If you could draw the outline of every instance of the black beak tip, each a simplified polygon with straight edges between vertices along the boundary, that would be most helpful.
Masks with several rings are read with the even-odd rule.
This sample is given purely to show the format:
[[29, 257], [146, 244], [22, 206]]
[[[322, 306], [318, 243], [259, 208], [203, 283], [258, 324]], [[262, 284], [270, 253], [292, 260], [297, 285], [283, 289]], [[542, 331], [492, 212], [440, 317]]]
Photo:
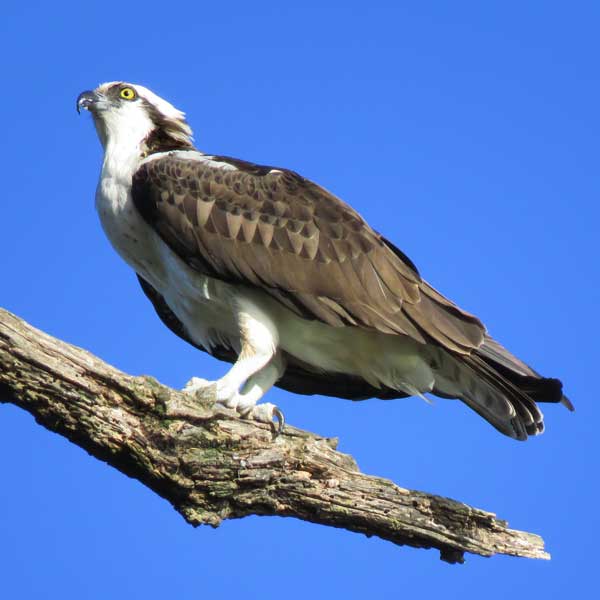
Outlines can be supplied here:
[[76, 109], [79, 115], [81, 109], [88, 110], [95, 100], [95, 95], [93, 91], [87, 90], [79, 94], [77, 98], [76, 105]]

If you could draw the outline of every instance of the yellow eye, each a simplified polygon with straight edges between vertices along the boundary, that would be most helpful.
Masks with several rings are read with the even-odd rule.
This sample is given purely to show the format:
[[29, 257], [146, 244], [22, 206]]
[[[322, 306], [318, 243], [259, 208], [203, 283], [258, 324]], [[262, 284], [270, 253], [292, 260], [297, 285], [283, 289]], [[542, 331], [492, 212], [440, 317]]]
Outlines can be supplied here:
[[120, 90], [120, 97], [126, 100], [132, 100], [136, 97], [136, 93], [133, 89], [129, 87], [126, 87]]

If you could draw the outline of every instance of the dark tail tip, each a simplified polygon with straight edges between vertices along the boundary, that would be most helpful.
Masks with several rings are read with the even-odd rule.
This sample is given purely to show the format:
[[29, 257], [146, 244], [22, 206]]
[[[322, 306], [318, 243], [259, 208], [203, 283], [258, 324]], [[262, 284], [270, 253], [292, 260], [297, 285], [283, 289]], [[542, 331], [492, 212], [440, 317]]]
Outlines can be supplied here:
[[550, 403], [562, 403], [571, 413], [575, 410], [571, 401], [562, 393], [563, 387], [562, 383], [559, 379], [553, 378], [544, 378], [522, 377], [518, 387], [537, 402]]

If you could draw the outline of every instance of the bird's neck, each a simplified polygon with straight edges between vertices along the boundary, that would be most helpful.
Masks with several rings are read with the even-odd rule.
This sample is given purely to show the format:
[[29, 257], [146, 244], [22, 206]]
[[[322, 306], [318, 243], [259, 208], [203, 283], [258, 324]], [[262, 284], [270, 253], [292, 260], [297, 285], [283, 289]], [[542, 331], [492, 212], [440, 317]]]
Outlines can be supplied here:
[[102, 119], [94, 119], [98, 135], [101, 143], [104, 148], [104, 160], [102, 170], [103, 176], [107, 175], [119, 178], [120, 173], [129, 178], [143, 154], [143, 142], [153, 128], [152, 122], [143, 114], [135, 113], [132, 118], [124, 119], [107, 112]]
[[121, 180], [130, 185], [132, 175], [143, 157], [142, 142], [135, 142], [135, 140], [119, 137], [110, 136], [107, 140], [105, 147], [104, 159], [102, 169], [102, 175]]
[[173, 136], [167, 129], [156, 128], [150, 132], [143, 141], [141, 147], [142, 156], [146, 157], [152, 154], [177, 150], [190, 150], [195, 149], [190, 137]]
[[138, 142], [135, 137], [125, 134], [112, 135], [107, 137], [105, 145], [104, 166], [116, 170], [124, 168], [130, 168], [144, 158], [156, 153], [180, 150], [191, 150], [196, 149], [190, 140], [176, 139], [156, 128]]

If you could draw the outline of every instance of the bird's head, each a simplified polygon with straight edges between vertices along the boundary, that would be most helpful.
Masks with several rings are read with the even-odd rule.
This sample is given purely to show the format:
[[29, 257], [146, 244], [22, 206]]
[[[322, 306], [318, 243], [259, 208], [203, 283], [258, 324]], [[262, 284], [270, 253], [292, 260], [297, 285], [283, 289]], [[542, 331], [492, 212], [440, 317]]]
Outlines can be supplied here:
[[171, 104], [143, 86], [124, 82], [108, 82], [100, 85], [92, 91], [84, 91], [77, 97], [77, 110], [85, 109], [91, 112], [101, 143], [105, 149], [112, 144], [120, 146], [139, 146], [141, 156], [154, 152], [189, 148], [193, 147], [191, 129], [185, 119], [185, 114], [177, 109]]

